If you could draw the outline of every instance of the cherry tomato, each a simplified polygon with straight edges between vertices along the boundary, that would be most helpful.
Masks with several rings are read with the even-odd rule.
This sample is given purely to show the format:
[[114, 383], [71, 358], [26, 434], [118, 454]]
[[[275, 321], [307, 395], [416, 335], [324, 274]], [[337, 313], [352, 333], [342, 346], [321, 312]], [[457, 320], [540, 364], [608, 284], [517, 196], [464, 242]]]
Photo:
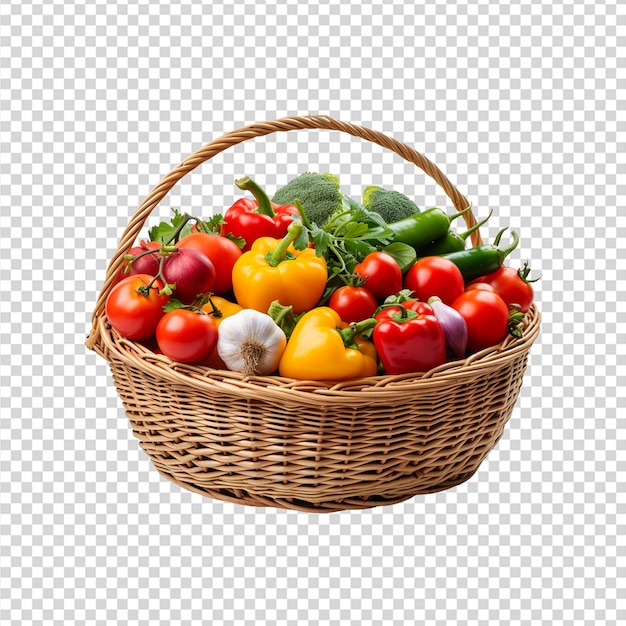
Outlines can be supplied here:
[[142, 293], [154, 278], [147, 274], [139, 274], [126, 277], [113, 287], [106, 300], [105, 309], [107, 318], [113, 328], [126, 338], [137, 341], [149, 338], [154, 335], [157, 326], [164, 313], [162, 306], [168, 302], [169, 297], [165, 295], [159, 295], [159, 291], [164, 285], [158, 279], [146, 294]]
[[156, 331], [156, 339], [159, 347], [163, 354], [176, 361], [190, 363], [201, 361], [210, 355], [217, 345], [218, 333], [217, 326], [211, 315], [194, 311], [189, 309], [176, 309], [166, 312], [159, 322]]
[[404, 287], [412, 291], [415, 298], [426, 302], [431, 296], [437, 296], [446, 304], [451, 305], [454, 300], [463, 293], [465, 288], [463, 276], [458, 267], [451, 261], [445, 258], [436, 256], [430, 256], [419, 259], [408, 271], [404, 280]]
[[498, 270], [480, 279], [482, 283], [489, 284], [504, 301], [508, 305], [518, 304], [522, 312], [527, 312], [534, 300], [534, 291], [532, 285], [525, 279], [528, 273], [528, 269], [518, 270], [514, 268], [505, 266], [501, 266]]
[[360, 321], [371, 317], [377, 307], [377, 301], [375, 296], [367, 289], [363, 287], [351, 286], [346, 285], [339, 288], [333, 292], [329, 300], [329, 307], [336, 311], [344, 322], [348, 323]]
[[217, 295], [225, 293], [232, 289], [232, 270], [235, 263], [242, 253], [242, 251], [234, 241], [226, 237], [197, 232], [189, 235], [183, 238], [177, 243], [177, 247], [182, 249], [187, 248], [191, 248], [199, 251], [209, 258], [212, 262], [215, 268], [216, 276], [212, 291]]
[[500, 296], [493, 292], [480, 289], [473, 289], [463, 293], [450, 305], [460, 313], [465, 320], [468, 328], [468, 339], [467, 348], [469, 352], [475, 352], [500, 343], [506, 336], [508, 330], [509, 310], [507, 306]]
[[354, 273], [360, 276], [364, 281], [363, 286], [372, 293], [378, 299], [383, 299], [391, 295], [398, 293], [402, 288], [402, 271], [397, 261], [390, 255], [381, 251], [377, 251], [369, 254], [354, 268]]

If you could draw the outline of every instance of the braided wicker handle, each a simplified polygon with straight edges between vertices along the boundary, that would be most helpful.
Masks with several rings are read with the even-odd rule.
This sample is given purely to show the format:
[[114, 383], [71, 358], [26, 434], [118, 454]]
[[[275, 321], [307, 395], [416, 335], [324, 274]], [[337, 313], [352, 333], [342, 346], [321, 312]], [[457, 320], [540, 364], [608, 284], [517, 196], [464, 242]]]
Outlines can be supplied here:
[[[300, 117], [286, 117], [270, 122], [256, 123], [230, 132], [204, 146], [183, 161], [161, 180], [145, 199], [131, 219], [120, 239], [118, 247], [108, 266], [106, 277], [92, 316], [93, 329], [86, 346], [93, 348], [97, 342], [98, 318], [104, 314], [106, 299], [115, 282], [115, 278], [123, 265], [125, 255], [134, 244], [142, 229], [146, 220], [153, 210], [181, 178], [201, 164], [228, 148], [248, 140], [278, 132], [307, 129], [319, 129], [343, 132], [369, 141], [390, 150], [420, 168], [441, 187], [457, 211], [462, 211], [469, 206], [469, 202], [453, 185], [438, 167], [425, 157], [405, 144], [376, 131], [348, 123], [341, 122], [329, 117], [316, 115]], [[462, 216], [469, 228], [476, 224], [476, 219], [470, 210]], [[472, 245], [477, 246], [483, 242], [477, 229], [471, 236]]]

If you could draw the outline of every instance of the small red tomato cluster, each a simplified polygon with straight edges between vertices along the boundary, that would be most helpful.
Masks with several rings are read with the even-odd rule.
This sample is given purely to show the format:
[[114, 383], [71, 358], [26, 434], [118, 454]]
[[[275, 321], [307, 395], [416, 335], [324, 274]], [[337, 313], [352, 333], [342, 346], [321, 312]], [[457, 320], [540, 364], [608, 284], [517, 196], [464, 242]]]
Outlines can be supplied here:
[[[442, 364], [453, 357], [460, 358], [500, 343], [506, 336], [518, 312], [527, 313], [534, 299], [533, 289], [520, 269], [504, 266], [489, 274], [466, 282], [459, 268], [445, 257], [431, 256], [418, 259], [403, 276], [396, 260], [384, 252], [376, 252], [368, 255], [353, 271], [363, 280], [358, 286], [350, 285], [340, 287], [330, 296], [329, 305], [347, 322], [357, 322], [374, 315], [378, 323], [374, 328], [372, 338], [385, 374], [398, 374], [425, 371]], [[457, 347], [462, 346], [460, 354]]]

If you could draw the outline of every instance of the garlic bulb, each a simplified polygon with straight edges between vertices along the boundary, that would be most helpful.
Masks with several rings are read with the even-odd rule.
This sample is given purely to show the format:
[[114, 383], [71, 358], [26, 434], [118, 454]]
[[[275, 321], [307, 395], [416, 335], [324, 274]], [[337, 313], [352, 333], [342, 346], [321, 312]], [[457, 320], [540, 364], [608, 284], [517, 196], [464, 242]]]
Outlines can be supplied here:
[[241, 372], [245, 376], [270, 374], [277, 370], [279, 362], [287, 342], [286, 335], [269, 315], [252, 309], [244, 309], [224, 319], [219, 326], [219, 333], [217, 347], [218, 354], [231, 371]]

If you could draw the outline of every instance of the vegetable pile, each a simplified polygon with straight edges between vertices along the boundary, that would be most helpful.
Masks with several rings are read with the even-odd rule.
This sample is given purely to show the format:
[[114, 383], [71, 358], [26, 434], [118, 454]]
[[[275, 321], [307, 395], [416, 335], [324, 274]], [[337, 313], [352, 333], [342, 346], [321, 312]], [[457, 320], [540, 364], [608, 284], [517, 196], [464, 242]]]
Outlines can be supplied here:
[[240, 372], [245, 376], [277, 374], [294, 379], [337, 381], [369, 376], [419, 373], [501, 343], [508, 335], [521, 336], [523, 318], [535, 299], [528, 262], [519, 270], [504, 264], [520, 240], [513, 230], [508, 246], [500, 242], [508, 228], [501, 229], [492, 243], [467, 249], [467, 238], [491, 217], [458, 234], [452, 222], [468, 210], [450, 216], [436, 206], [422, 211], [411, 199], [397, 191], [374, 186], [365, 187], [360, 202], [342, 194], [337, 176], [306, 171], [290, 181], [271, 198], [248, 176], [234, 182], [238, 188], [253, 195], [239, 199], [223, 213], [207, 220], [174, 210], [171, 219], [150, 229], [148, 238], [129, 250], [105, 304], [108, 322], [121, 335], [175, 361]]

